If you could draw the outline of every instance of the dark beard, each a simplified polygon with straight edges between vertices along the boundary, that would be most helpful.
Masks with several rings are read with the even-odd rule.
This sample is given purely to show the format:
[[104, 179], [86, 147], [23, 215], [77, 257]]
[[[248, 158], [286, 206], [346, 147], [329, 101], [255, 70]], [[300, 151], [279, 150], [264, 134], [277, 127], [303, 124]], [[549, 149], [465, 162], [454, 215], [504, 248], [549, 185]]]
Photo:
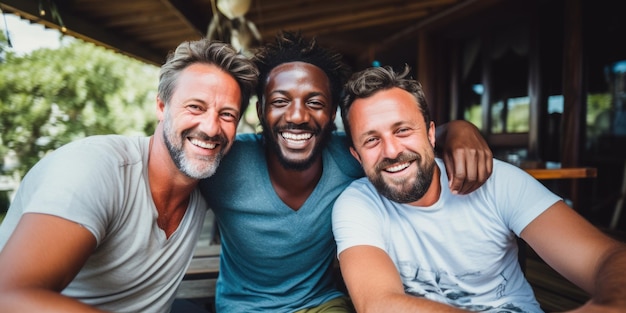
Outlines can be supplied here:
[[[281, 165], [287, 170], [302, 171], [310, 168], [330, 140], [332, 132], [334, 128], [334, 123], [329, 123], [325, 128], [312, 129], [308, 126], [298, 125], [290, 123], [284, 127], [276, 127], [270, 129], [264, 119], [260, 121], [263, 131], [263, 137], [270, 153], [275, 153]], [[310, 131], [316, 136], [320, 138], [310, 155], [307, 159], [299, 161], [294, 161], [286, 159], [282, 153], [282, 152], [275, 136], [279, 136], [280, 131], [290, 129], [300, 129]]]
[[[429, 188], [432, 182], [436, 164], [435, 160], [432, 158], [425, 160], [425, 164], [422, 164], [423, 157], [419, 154], [409, 153], [404, 152], [395, 159], [386, 159], [382, 161], [376, 167], [374, 177], [369, 177], [370, 180], [380, 194], [389, 199], [395, 202], [402, 203], [410, 203], [421, 199]], [[381, 169], [395, 163], [400, 163], [413, 159], [417, 162], [419, 168], [415, 182], [412, 186], [409, 186], [400, 190], [391, 187], [385, 183], [381, 174], [380, 173]]]

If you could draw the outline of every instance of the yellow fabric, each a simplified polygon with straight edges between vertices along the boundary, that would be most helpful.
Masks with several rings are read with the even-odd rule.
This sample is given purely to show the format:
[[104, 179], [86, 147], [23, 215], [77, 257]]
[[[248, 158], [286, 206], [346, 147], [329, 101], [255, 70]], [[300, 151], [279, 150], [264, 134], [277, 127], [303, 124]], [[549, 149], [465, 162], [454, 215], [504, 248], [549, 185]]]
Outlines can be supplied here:
[[356, 312], [352, 304], [351, 300], [347, 297], [340, 297], [328, 301], [316, 307], [309, 308], [300, 310], [293, 313], [354, 313]]

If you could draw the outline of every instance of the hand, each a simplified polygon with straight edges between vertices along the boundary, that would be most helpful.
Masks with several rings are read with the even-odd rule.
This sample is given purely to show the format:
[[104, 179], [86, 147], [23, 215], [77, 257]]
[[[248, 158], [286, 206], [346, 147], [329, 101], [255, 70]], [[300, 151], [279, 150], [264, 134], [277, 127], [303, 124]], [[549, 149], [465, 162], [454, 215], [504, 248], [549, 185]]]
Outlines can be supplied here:
[[456, 194], [467, 194], [475, 190], [484, 184], [491, 174], [493, 166], [493, 155], [487, 143], [477, 128], [472, 124], [466, 121], [459, 120], [446, 123], [441, 136], [438, 132], [437, 141], [438, 145], [442, 139], [441, 156], [445, 164], [449, 181], [449, 186], [452, 192]]

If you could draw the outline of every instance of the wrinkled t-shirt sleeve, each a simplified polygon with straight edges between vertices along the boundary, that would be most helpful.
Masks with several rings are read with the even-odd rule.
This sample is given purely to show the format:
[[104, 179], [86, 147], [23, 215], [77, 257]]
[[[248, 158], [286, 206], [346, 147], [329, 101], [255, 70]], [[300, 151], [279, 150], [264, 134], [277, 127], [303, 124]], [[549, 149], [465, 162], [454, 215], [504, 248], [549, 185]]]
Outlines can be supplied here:
[[20, 194], [24, 213], [40, 213], [54, 215], [80, 224], [90, 231], [100, 243], [105, 234], [106, 228], [116, 202], [119, 191], [110, 188], [123, 188], [123, 185], [115, 174], [118, 165], [115, 159], [101, 157], [111, 152], [102, 147], [82, 142], [68, 145], [57, 150], [40, 161], [26, 176], [20, 187], [25, 189]]
[[337, 255], [348, 248], [359, 245], [368, 245], [377, 247], [385, 250], [385, 245], [383, 227], [384, 222], [382, 217], [376, 209], [376, 199], [371, 198], [368, 193], [364, 193], [362, 188], [365, 178], [354, 182], [339, 196], [334, 205], [332, 217], [332, 226], [333, 232], [337, 246]]

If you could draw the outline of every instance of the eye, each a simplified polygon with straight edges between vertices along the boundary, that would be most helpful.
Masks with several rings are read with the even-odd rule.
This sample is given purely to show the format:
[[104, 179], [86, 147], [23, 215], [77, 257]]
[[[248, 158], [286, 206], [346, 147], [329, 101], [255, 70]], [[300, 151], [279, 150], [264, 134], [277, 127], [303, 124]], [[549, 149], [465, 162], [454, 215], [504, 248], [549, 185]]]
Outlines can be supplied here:
[[270, 105], [276, 107], [283, 107], [288, 105], [289, 104], [289, 100], [285, 98], [276, 98], [274, 99], [270, 99]]
[[377, 145], [379, 141], [379, 138], [375, 137], [367, 137], [363, 142], [363, 146], [366, 148], [371, 148]]
[[197, 114], [199, 114], [203, 112], [204, 110], [204, 108], [197, 104], [191, 103], [186, 105], [186, 109], [192, 113]]
[[222, 119], [229, 122], [234, 122], [238, 121], [239, 116], [236, 112], [228, 111], [223, 111], [225, 112], [221, 112], [220, 115], [221, 119]]
[[315, 109], [321, 109], [325, 107], [325, 103], [321, 101], [312, 99], [314, 100], [309, 100], [307, 103], [308, 106]]
[[401, 127], [403, 128], [399, 128], [396, 132], [396, 134], [401, 135], [408, 135], [410, 133], [411, 129], [407, 127]]

